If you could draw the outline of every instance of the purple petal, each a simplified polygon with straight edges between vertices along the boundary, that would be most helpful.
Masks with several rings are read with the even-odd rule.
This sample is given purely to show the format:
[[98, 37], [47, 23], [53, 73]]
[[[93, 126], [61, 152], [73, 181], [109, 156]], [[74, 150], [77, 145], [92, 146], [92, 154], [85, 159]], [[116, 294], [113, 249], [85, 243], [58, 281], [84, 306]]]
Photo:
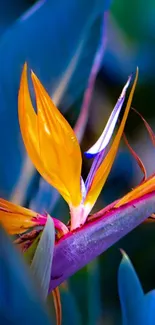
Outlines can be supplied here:
[[[102, 161], [105, 155], [105, 151], [107, 150], [102, 150], [102, 151], [98, 153], [93, 162], [90, 170], [86, 180], [85, 183], [86, 192], [87, 194], [92, 183], [94, 176]], [[86, 198], [86, 195], [85, 196]]]
[[92, 158], [93, 157], [106, 148], [111, 138], [115, 127], [121, 110], [123, 104], [125, 99], [126, 92], [131, 80], [131, 76], [130, 75], [125, 85], [117, 102], [113, 110], [105, 127], [100, 137], [97, 141], [85, 154], [88, 158]]
[[50, 290], [55, 288], [65, 280], [103, 252], [132, 230], [150, 216], [155, 210], [155, 191], [141, 198], [119, 208], [110, 211], [98, 218], [89, 222], [82, 227], [72, 233], [68, 234], [61, 239], [55, 246], [52, 269], [50, 288]]

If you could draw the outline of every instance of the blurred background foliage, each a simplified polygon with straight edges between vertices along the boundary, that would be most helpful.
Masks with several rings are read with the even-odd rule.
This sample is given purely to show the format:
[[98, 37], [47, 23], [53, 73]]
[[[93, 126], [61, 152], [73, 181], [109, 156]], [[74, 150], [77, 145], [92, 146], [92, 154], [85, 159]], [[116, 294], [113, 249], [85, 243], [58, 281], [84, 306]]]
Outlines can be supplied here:
[[[104, 10], [109, 9], [106, 21], [106, 48], [102, 64], [97, 78], [88, 121], [81, 147], [83, 152], [92, 145], [100, 134], [127, 78], [130, 73], [135, 72], [136, 66], [139, 66], [140, 72], [138, 84], [134, 98], [133, 105], [148, 121], [154, 130], [155, 126], [155, 95], [154, 91], [155, 79], [155, 19], [155, 1], [113, 0], [110, 7], [110, 1], [101, 0], [87, 1], [76, 1], [66, 0], [56, 1], [0, 0], [0, 143], [1, 148], [0, 171], [0, 195], [7, 199], [12, 196], [18, 183], [25, 155], [19, 132], [19, 127], [17, 121], [17, 97], [20, 75], [23, 63], [27, 60], [30, 67], [34, 70], [50, 93], [52, 95], [66, 70], [81, 41], [83, 42], [81, 54], [75, 71], [59, 105], [59, 107], [73, 127], [78, 116], [84, 92], [95, 53], [99, 43], [101, 24]], [[133, 262], [145, 292], [155, 288], [155, 235], [155, 225], [151, 222], [140, 226], [90, 264], [73, 276], [65, 285], [61, 286], [61, 291], [63, 314], [63, 324], [82, 324], [93, 325], [102, 324], [112, 325], [121, 324], [120, 304], [118, 299], [117, 276], [118, 267], [121, 259], [120, 247], [126, 251]], [[97, 210], [125, 193], [140, 181], [142, 176], [135, 162], [123, 142], [109, 178], [95, 208]], [[33, 207], [39, 211], [46, 209], [55, 217], [68, 219], [68, 209], [62, 199], [58, 197], [57, 193], [41, 180], [37, 172], [30, 170], [29, 182], [24, 188], [24, 195], [20, 201], [25, 205]], [[143, 160], [149, 175], [154, 171], [155, 152], [144, 126], [135, 113], [131, 112], [125, 129], [130, 143]], [[83, 174], [86, 177], [90, 163], [84, 157]], [[37, 7], [32, 10], [33, 4]], [[31, 11], [24, 14], [29, 8]]]

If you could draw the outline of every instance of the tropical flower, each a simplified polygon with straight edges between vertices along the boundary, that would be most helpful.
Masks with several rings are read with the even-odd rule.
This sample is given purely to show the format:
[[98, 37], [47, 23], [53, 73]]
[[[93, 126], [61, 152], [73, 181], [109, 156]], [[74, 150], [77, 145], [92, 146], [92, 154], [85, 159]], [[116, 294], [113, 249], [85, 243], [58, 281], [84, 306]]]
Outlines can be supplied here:
[[[32, 71], [31, 75], [36, 96], [37, 110], [37, 114], [32, 105], [28, 86], [27, 75], [27, 66], [25, 63], [21, 79], [18, 104], [19, 108], [19, 120], [21, 132], [26, 149], [33, 163], [44, 179], [57, 189], [69, 205], [71, 217], [71, 231], [85, 223], [88, 216], [98, 197], [107, 178], [115, 158], [128, 114], [137, 80], [138, 76], [138, 71], [131, 91], [125, 112], [120, 126], [114, 141], [108, 153], [106, 155], [106, 149], [110, 141], [125, 98], [126, 91], [129, 85], [131, 79], [130, 75], [126, 84], [102, 134], [94, 146], [87, 151], [86, 155], [89, 157], [95, 157], [89, 174], [84, 184], [81, 174], [82, 158], [79, 144], [74, 132], [68, 123], [54, 104], [37, 77]], [[5, 225], [11, 233], [19, 232], [23, 232], [24, 228], [43, 223], [46, 218], [24, 208], [18, 207], [1, 199], [1, 213], [6, 214], [5, 219]], [[10, 225], [10, 230], [7, 224], [8, 219], [14, 212], [14, 217]], [[16, 222], [22, 223], [20, 228], [17, 232]]]
[[[81, 175], [82, 157], [79, 143], [73, 130], [57, 108], [37, 77], [32, 71], [31, 76], [36, 98], [37, 114], [33, 107], [28, 86], [27, 71], [27, 65], [25, 64], [22, 74], [19, 92], [18, 105], [19, 122], [22, 136], [28, 154], [36, 168], [45, 180], [57, 189], [69, 205], [70, 213], [70, 222], [67, 226], [57, 219], [53, 218], [54, 224], [57, 231], [57, 236], [58, 244], [55, 248], [52, 271], [53, 270], [51, 289], [60, 284], [68, 276], [84, 265], [137, 225], [148, 217], [155, 209], [152, 196], [148, 195], [155, 190], [155, 175], [144, 179], [142, 183], [122, 198], [119, 199], [95, 214], [89, 215], [107, 179], [116, 156], [130, 108], [138, 77], [138, 68], [129, 96], [119, 128], [111, 145], [110, 142], [122, 107], [124, 102], [127, 89], [131, 81], [130, 75], [111, 114], [104, 130], [97, 142], [86, 152], [86, 156], [93, 158], [92, 166], [85, 183]], [[23, 233], [28, 229], [38, 226], [44, 226], [47, 220], [47, 216], [16, 205], [0, 198], [0, 219], [4, 226], [10, 234], [16, 234]], [[20, 236], [18, 242], [21, 242], [24, 236], [28, 246], [32, 242], [34, 233], [32, 231], [28, 234]], [[152, 138], [154, 139], [153, 133], [145, 120], [144, 121], [146, 126]], [[145, 199], [146, 195], [149, 206], [145, 204]], [[105, 236], [113, 236], [108, 238], [105, 245]], [[66, 272], [62, 274], [62, 264]], [[139, 211], [140, 203], [143, 210]], [[137, 217], [139, 212], [142, 217]], [[136, 214], [136, 219], [131, 218]], [[140, 159], [138, 163], [142, 166]]]

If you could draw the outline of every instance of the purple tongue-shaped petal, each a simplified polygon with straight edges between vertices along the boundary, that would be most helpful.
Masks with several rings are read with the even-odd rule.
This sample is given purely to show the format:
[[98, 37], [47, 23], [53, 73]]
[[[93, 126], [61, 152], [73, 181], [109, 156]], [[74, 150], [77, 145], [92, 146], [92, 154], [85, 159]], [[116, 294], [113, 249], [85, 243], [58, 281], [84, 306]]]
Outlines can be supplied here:
[[125, 99], [126, 92], [131, 80], [131, 76], [130, 75], [125, 85], [117, 102], [111, 114], [103, 132], [100, 137], [94, 145], [86, 152], [85, 153], [86, 157], [91, 158], [95, 156], [99, 153], [105, 149], [109, 142], [111, 138], [116, 124], [121, 110], [123, 104]]
[[116, 124], [123, 104], [125, 99], [126, 92], [131, 80], [131, 76], [130, 75], [125, 85], [117, 102], [111, 114], [104, 130], [102, 134], [95, 144], [86, 152], [85, 153], [88, 158], [92, 158], [95, 157], [95, 158], [93, 162], [89, 173], [85, 183], [86, 191], [87, 193], [92, 183], [92, 182], [97, 169], [98, 169], [106, 153], [106, 148], [109, 143], [113, 133]]

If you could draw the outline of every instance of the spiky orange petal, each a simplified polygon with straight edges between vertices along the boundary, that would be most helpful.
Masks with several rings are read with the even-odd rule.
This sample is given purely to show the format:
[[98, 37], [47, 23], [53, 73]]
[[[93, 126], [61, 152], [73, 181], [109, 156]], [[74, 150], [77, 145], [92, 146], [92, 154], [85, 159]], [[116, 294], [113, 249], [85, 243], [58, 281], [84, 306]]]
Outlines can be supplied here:
[[0, 199], [0, 221], [9, 234], [13, 235], [15, 234], [19, 234], [24, 232], [30, 228], [39, 225], [39, 215], [35, 212], [31, 210], [21, 207], [3, 199]]
[[80, 148], [74, 132], [68, 123], [56, 107], [38, 79], [34, 73], [31, 74], [36, 97], [37, 109], [37, 115], [35, 112], [32, 105], [28, 87], [27, 74], [27, 67], [25, 63], [22, 75], [20, 85], [18, 106], [19, 108], [19, 119], [21, 131], [24, 143], [28, 153], [32, 161], [37, 169], [46, 181], [56, 188], [68, 203], [70, 205], [76, 206], [80, 204], [81, 200], [80, 182], [81, 168], [82, 161]]
[[142, 196], [150, 193], [154, 191], [155, 191], [155, 176], [152, 176], [144, 182], [131, 191], [119, 200], [114, 207], [119, 207], [133, 200], [137, 199]]

